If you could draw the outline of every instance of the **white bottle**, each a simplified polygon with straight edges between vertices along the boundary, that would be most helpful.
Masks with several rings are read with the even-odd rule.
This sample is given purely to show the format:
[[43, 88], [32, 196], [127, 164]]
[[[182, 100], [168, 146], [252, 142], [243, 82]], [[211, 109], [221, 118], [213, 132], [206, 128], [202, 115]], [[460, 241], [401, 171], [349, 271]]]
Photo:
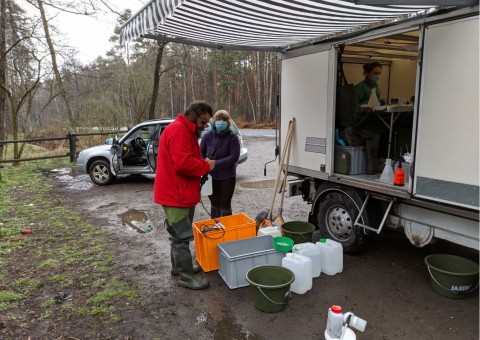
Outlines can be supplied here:
[[380, 103], [376, 93], [376, 89], [374, 86], [371, 90], [371, 95], [367, 104], [370, 107], [380, 106]]
[[342, 334], [343, 321], [342, 307], [337, 305], [332, 305], [328, 310], [327, 326], [325, 332], [325, 339], [339, 339]]
[[287, 253], [286, 256], [282, 260], [282, 266], [286, 268], [291, 270], [294, 274], [295, 278], [290, 288], [291, 291], [297, 294], [303, 294], [312, 288], [312, 262], [310, 258], [306, 256], [301, 255], [292, 253]]
[[267, 227], [259, 228], [258, 233], [257, 231], [257, 236], [261, 236], [270, 235], [273, 237], [277, 237], [282, 236], [281, 231], [278, 226], [270, 226], [272, 227]]
[[321, 273], [321, 250], [320, 245], [309, 242], [305, 243], [295, 244], [292, 249], [292, 253], [298, 253], [298, 254], [310, 257], [312, 261], [312, 277], [319, 277]]
[[201, 195], [206, 196], [212, 195], [213, 193], [213, 182], [212, 178], [210, 174], [208, 174], [206, 182], [202, 185], [200, 191], [201, 191]]
[[394, 176], [393, 169], [391, 165], [391, 159], [386, 159], [384, 168], [380, 177], [380, 181], [391, 184], [393, 184]]
[[358, 317], [351, 312], [348, 312], [343, 315], [343, 322], [348, 326], [350, 326], [362, 332], [364, 332], [367, 324], [367, 321]]
[[343, 249], [342, 244], [338, 242], [330, 239], [321, 238], [317, 244], [319, 244], [321, 249], [321, 266], [322, 272], [328, 275], [334, 275], [343, 271]]

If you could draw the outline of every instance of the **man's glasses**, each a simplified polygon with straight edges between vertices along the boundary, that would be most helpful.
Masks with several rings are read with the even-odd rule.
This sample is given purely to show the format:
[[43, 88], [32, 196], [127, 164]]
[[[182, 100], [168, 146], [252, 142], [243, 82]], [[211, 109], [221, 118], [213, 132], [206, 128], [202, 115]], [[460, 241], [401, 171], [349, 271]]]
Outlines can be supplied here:
[[208, 124], [208, 120], [203, 119], [202, 118], [199, 122], [200, 125], [205, 126]]

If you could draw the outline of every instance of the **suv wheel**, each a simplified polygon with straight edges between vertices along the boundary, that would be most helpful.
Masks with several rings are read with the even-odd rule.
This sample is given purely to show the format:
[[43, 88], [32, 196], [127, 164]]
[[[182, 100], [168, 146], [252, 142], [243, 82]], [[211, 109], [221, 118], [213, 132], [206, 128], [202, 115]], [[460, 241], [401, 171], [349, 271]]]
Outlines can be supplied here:
[[101, 160], [97, 160], [92, 163], [89, 171], [90, 177], [93, 182], [98, 185], [106, 185], [111, 184], [115, 180], [116, 176], [112, 174], [110, 169], [110, 165], [107, 161]]

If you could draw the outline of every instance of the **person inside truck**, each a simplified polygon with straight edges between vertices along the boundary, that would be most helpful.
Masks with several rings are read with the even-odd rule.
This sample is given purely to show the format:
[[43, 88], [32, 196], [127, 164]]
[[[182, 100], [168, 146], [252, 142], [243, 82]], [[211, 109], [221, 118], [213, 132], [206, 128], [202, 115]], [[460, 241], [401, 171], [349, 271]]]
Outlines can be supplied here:
[[[373, 90], [377, 100], [381, 97], [381, 91], [378, 84], [382, 71], [382, 65], [378, 62], [371, 62], [363, 65], [363, 72], [365, 79], [354, 86], [355, 94], [356, 107], [353, 119], [353, 126], [345, 128], [339, 135], [348, 145], [353, 146], [366, 145], [367, 175], [373, 175], [380, 171], [381, 166], [377, 161], [381, 135], [387, 130], [384, 124], [374, 115], [371, 107], [366, 107], [370, 100]], [[384, 100], [380, 100], [378, 104], [385, 104]]]
[[381, 90], [378, 84], [382, 71], [382, 65], [378, 62], [371, 62], [363, 65], [363, 73], [365, 77], [362, 81], [355, 85], [355, 91], [357, 103], [360, 107], [362, 105], [367, 105], [374, 90], [378, 101], [380, 105], [384, 105], [385, 101], [381, 97]]
[[367, 175], [372, 175], [377, 173], [377, 161], [381, 135], [386, 131], [385, 125], [375, 116], [371, 114], [371, 108], [362, 108], [362, 105], [370, 104], [371, 97], [376, 95], [375, 101], [379, 102], [376, 104], [384, 105], [385, 103], [381, 96], [381, 90], [378, 84], [382, 71], [382, 65], [378, 62], [371, 62], [363, 65], [363, 73], [366, 78], [354, 86], [355, 90], [357, 105], [357, 116], [356, 121], [358, 122], [356, 127], [360, 132], [361, 135], [365, 136], [366, 142], [366, 147]]

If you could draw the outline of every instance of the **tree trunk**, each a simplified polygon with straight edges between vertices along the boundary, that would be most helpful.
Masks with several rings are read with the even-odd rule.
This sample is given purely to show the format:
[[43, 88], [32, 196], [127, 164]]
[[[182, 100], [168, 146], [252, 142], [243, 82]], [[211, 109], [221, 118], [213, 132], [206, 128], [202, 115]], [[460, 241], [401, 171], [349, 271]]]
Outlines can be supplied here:
[[[0, 84], [6, 86], [6, 1], [1, 1], [0, 4]], [[5, 118], [6, 92], [2, 89], [0, 89], [0, 140], [6, 140]], [[0, 144], [0, 160], [4, 159], [3, 158], [4, 151], [4, 144]]]
[[150, 106], [148, 118], [150, 119], [154, 119], [155, 117], [155, 109], [158, 97], [159, 86], [161, 74], [161, 67], [163, 55], [164, 47], [166, 46], [166, 42], [160, 41], [158, 41], [158, 49], [155, 66], [154, 79], [153, 87], [152, 98]]
[[170, 94], [171, 112], [171, 117], [175, 117], [174, 105], [173, 90], [173, 83], [170, 77], [169, 78], [170, 90]]
[[182, 112], [186, 109], [188, 105], [187, 102], [187, 90], [186, 73], [184, 56], [182, 56], [181, 65], [182, 76], [183, 92], [183, 107]]
[[56, 58], [56, 54], [50, 34], [49, 29], [48, 23], [43, 5], [43, 0], [37, 0], [45, 33], [45, 37], [48, 45], [52, 61], [52, 66], [55, 76], [57, 82], [59, 87], [60, 92], [65, 102], [69, 120], [70, 126], [76, 126], [75, 122], [75, 118], [72, 110], [70, 105], [69, 98], [67, 91], [64, 89], [63, 82], [58, 66]]

